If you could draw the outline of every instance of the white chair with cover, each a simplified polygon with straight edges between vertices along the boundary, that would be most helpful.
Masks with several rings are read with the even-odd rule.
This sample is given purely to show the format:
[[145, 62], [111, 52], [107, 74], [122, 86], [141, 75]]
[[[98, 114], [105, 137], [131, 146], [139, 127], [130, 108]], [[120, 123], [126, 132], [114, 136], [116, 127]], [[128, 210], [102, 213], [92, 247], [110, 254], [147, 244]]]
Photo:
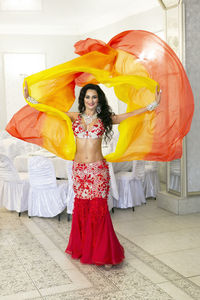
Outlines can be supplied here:
[[70, 219], [70, 215], [72, 214], [74, 206], [74, 192], [73, 188], [72, 171], [73, 161], [67, 161], [67, 170], [68, 184], [67, 201], [67, 216], [68, 222]]
[[158, 163], [155, 161], [148, 161], [146, 162], [145, 163], [145, 172], [144, 183], [144, 187], [145, 197], [148, 198], [155, 198], [156, 200], [157, 193], [160, 188], [160, 185], [158, 173]]
[[28, 209], [28, 200], [29, 188], [29, 184], [28, 180], [24, 179], [24, 180], [20, 179], [20, 177], [11, 160], [6, 156], [2, 154], [0, 154], [0, 207], [4, 207], [9, 210], [16, 211], [18, 212], [20, 217], [21, 212], [27, 211]]
[[114, 206], [118, 208], [127, 208], [132, 207], [134, 211], [134, 206], [139, 206], [146, 202], [145, 198], [143, 185], [144, 179], [144, 162], [142, 161], [133, 161], [132, 164], [132, 171], [130, 172], [124, 171], [116, 173], [115, 175], [118, 188], [119, 196], [119, 201], [114, 201]]
[[52, 161], [46, 157], [38, 156], [34, 156], [29, 158], [28, 165], [29, 174], [30, 188], [28, 202], [28, 213], [29, 217], [33, 216], [46, 217], [53, 217], [57, 215], [60, 221], [60, 215], [67, 205], [66, 201], [67, 193], [67, 183], [62, 183], [57, 185], [54, 167]]
[[112, 209], [113, 214], [114, 212], [114, 201], [118, 201], [119, 200], [119, 196], [117, 184], [116, 180], [112, 163], [108, 162], [110, 178], [110, 189], [108, 197], [108, 208], [110, 212]]

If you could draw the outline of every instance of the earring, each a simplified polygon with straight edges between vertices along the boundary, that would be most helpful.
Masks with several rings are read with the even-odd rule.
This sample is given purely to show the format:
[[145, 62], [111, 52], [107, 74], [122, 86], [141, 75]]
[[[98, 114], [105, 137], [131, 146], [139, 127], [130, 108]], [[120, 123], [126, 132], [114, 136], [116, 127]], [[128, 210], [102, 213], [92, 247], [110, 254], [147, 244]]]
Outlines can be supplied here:
[[101, 112], [101, 106], [98, 104], [96, 108], [97, 115], [98, 114], [102, 113]]

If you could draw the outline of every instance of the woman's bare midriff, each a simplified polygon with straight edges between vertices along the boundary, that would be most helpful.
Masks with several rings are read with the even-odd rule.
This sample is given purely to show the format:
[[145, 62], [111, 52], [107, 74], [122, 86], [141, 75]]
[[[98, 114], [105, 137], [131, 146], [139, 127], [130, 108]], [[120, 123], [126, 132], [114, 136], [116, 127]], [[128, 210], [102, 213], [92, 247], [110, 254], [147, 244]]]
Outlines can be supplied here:
[[89, 163], [99, 161], [104, 159], [102, 154], [101, 147], [102, 139], [100, 138], [95, 139], [89, 138], [76, 138], [76, 152], [74, 160], [77, 162], [81, 163]]

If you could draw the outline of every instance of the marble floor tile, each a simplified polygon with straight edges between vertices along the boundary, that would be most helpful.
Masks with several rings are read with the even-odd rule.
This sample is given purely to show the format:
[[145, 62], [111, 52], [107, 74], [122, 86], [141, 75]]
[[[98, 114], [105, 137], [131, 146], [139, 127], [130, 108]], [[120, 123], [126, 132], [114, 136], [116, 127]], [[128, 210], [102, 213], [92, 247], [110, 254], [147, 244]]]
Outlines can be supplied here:
[[[143, 219], [142, 221], [140, 220], [126, 221], [126, 222], [114, 224], [114, 227], [116, 231], [117, 231], [124, 236], [125, 236], [130, 239], [134, 239], [135, 236], [148, 235], [165, 232], [171, 231], [169, 227], [165, 226], [162, 226], [157, 222], [153, 220], [149, 219]], [[174, 231], [174, 227], [172, 230]]]
[[[17, 258], [14, 249], [11, 248], [11, 251], [9, 248], [7, 252], [6, 251], [2, 251], [0, 259], [0, 299], [4, 296], [9, 295], [30, 292], [28, 291], [35, 292], [36, 288], [31, 279], [28, 275], [19, 258]], [[4, 246], [4, 250], [6, 250], [5, 248]]]
[[189, 277], [188, 279], [196, 284], [196, 285], [200, 286], [200, 274], [199, 276]]
[[192, 300], [193, 298], [188, 295], [183, 291], [175, 286], [173, 283], [169, 282], [164, 282], [166, 283], [162, 283], [158, 284], [159, 287], [168, 294], [173, 298], [171, 299], [178, 300]]
[[167, 281], [167, 279], [161, 275], [156, 271], [154, 270], [149, 266], [140, 260], [136, 258], [132, 258], [128, 260], [130, 261], [129, 262], [133, 268], [134, 268], [139, 272], [148, 278], [152, 282], [157, 284], [158, 283], [162, 283]]
[[200, 299], [200, 289], [198, 285], [194, 283], [190, 280], [188, 278], [182, 277], [182, 279], [173, 281], [173, 284], [179, 289], [188, 295], [193, 299], [198, 300]]
[[162, 217], [161, 216], [156, 219], [157, 222], [162, 226], [174, 226], [175, 229], [182, 229], [187, 228], [185, 229], [199, 227], [200, 229], [200, 216], [196, 214], [190, 214], [188, 215], [177, 215]]
[[107, 280], [112, 282], [119, 290], [126, 290], [142, 286], [151, 285], [152, 285], [152, 281], [147, 277], [135, 269], [130, 263], [124, 261], [123, 265], [115, 266], [108, 272], [104, 268], [100, 268], [103, 274], [107, 279]]
[[0, 300], [23, 300], [27, 299], [36, 300], [42, 300], [42, 298], [39, 292], [37, 291], [30, 291], [32, 292], [28, 292], [13, 294], [5, 296], [1, 296]]
[[154, 271], [164, 277], [166, 281], [175, 281], [182, 279], [182, 276], [161, 261], [157, 259], [152, 255], [143, 249], [124, 237], [120, 236], [120, 239], [125, 249], [128, 249], [129, 253], [129, 260], [135, 259], [135, 258], [141, 261], [148, 267], [153, 271]]
[[173, 252], [154, 256], [175, 270], [179, 273], [186, 277], [188, 277], [200, 275], [200, 248], [194, 248], [196, 249], [191, 249]]
[[148, 199], [146, 205], [141, 205], [143, 206], [136, 207], [137, 211], [137, 213], [146, 218], [148, 218], [156, 220], [158, 218], [162, 216], [162, 217], [169, 216], [173, 216], [174, 214], [168, 211], [157, 207], [157, 204], [155, 200], [152, 200], [148, 201]]
[[[132, 208], [124, 209], [122, 209], [114, 208], [114, 213], [111, 212], [111, 217], [114, 224], [117, 223], [122, 223], [123, 221], [127, 221], [140, 220], [144, 219], [143, 215], [142, 215], [139, 213], [137, 213], [133, 212]], [[134, 209], [137, 210], [137, 208]]]
[[[157, 234], [153, 234], [153, 233], [148, 235], [134, 236], [131, 240], [138, 245], [150, 253], [156, 255], [170, 252], [183, 250], [197, 247], [196, 248], [200, 247], [200, 239], [199, 228], [191, 228], [187, 229], [184, 229], [171, 232], [165, 232]], [[131, 234], [130, 237], [131, 239]]]
[[54, 260], [63, 270], [74, 269], [75, 269], [75, 267], [70, 258], [66, 253], [62, 252], [58, 249], [54, 250], [48, 250], [48, 253]]
[[23, 268], [18, 268], [18, 270], [16, 273], [16, 268], [14, 271], [8, 270], [1, 271], [0, 276], [1, 280], [0, 287], [0, 299], [4, 296], [9, 295], [30, 292], [35, 292], [36, 288], [33, 283], [29, 276], [21, 269]]
[[56, 296], [56, 294], [62, 293], [67, 293], [69, 297], [69, 292], [73, 291], [72, 292], [73, 295], [75, 290], [76, 291], [80, 289], [85, 289], [91, 287], [91, 286], [89, 283], [88, 285], [83, 282], [79, 281], [79, 277], [76, 277], [76, 280], [77, 284], [76, 284], [65, 285], [53, 286], [49, 288], [41, 289], [39, 290], [42, 296], [54, 295], [55, 298]]

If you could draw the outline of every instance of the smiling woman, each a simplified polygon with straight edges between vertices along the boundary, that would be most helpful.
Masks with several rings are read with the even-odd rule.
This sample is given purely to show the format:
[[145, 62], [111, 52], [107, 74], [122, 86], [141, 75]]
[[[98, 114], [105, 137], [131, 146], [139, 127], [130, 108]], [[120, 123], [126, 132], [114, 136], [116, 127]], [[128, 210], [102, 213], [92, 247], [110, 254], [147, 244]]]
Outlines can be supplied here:
[[[110, 133], [112, 129], [112, 124], [120, 121], [117, 120], [124, 120], [130, 116], [142, 113], [148, 110], [149, 107], [137, 110], [133, 113], [124, 114], [120, 116], [116, 116], [112, 114], [104, 93], [98, 85], [88, 84], [81, 89], [79, 99], [79, 114], [75, 113], [66, 113], [73, 122], [72, 128], [76, 139], [76, 151], [73, 166], [73, 186], [75, 197], [71, 232], [68, 245], [66, 249], [66, 253], [70, 253], [73, 258], [79, 258], [82, 263], [101, 265], [105, 264], [107, 269], [113, 265], [121, 263], [124, 258], [124, 250], [118, 240], [113, 228], [107, 204], [109, 189], [109, 171], [108, 166], [102, 154], [101, 149], [102, 136], [105, 132], [107, 138], [110, 138]], [[159, 91], [156, 96], [156, 104], [154, 108], [159, 104], [160, 98]]]

